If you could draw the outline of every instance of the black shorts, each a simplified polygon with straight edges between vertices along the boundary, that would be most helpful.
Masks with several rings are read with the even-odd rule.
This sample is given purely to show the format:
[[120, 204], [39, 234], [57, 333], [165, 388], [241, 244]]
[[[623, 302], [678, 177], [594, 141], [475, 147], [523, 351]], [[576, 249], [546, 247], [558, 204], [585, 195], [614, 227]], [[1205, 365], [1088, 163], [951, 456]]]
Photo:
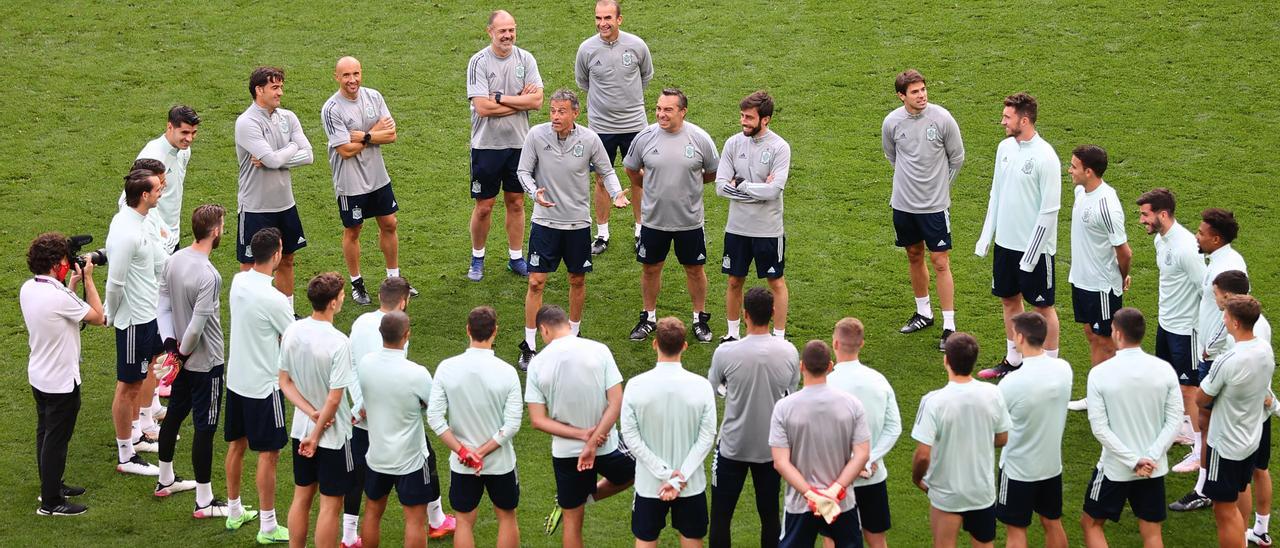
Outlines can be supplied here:
[[362, 225], [365, 218], [374, 218], [395, 214], [398, 210], [398, 206], [391, 183], [389, 182], [381, 187], [365, 194], [348, 196], [338, 196], [337, 200], [340, 218], [344, 227], [349, 228]]
[[355, 479], [355, 467], [349, 440], [339, 449], [329, 449], [317, 446], [313, 457], [306, 457], [299, 454], [300, 441], [292, 438], [293, 472], [295, 486], [303, 487], [318, 483], [320, 494], [326, 496], [345, 496]]
[[962, 530], [966, 532], [976, 541], [982, 543], [992, 542], [996, 535], [996, 504], [985, 508], [959, 512], [946, 512], [960, 516], [962, 521], [961, 526]]
[[1235, 502], [1240, 494], [1251, 484], [1254, 467], [1254, 460], [1251, 456], [1241, 460], [1232, 460], [1222, 456], [1218, 452], [1213, 446], [1208, 445], [1208, 462], [1202, 466], [1207, 470], [1202, 492], [1207, 497], [1215, 502]]
[[[614, 164], [619, 156], [625, 158], [635, 137], [638, 135], [638, 132], [613, 134], [597, 133], [609, 158], [611, 165]], [[593, 163], [590, 167], [590, 171], [596, 171]]]
[[1021, 294], [1026, 302], [1035, 307], [1049, 307], [1055, 305], [1054, 267], [1055, 257], [1051, 255], [1042, 255], [1032, 272], [1022, 271], [1019, 265], [1024, 252], [1010, 250], [995, 244], [992, 266], [993, 270], [992, 295], [1006, 299]]
[[191, 414], [194, 431], [212, 432], [216, 431], [218, 423], [223, 382], [224, 366], [218, 365], [205, 372], [199, 372], [183, 369], [179, 371], [172, 384], [168, 407], [169, 413]]
[[1074, 319], [1076, 323], [1086, 324], [1095, 335], [1110, 337], [1112, 330], [1112, 320], [1114, 312], [1123, 307], [1123, 297], [1110, 291], [1104, 292], [1098, 292], [1081, 289], [1072, 285], [1072, 296]]
[[289, 439], [285, 427], [283, 400], [282, 394], [278, 389], [268, 397], [259, 399], [244, 397], [231, 390], [226, 391], [224, 440], [229, 443], [246, 437], [250, 449], [260, 452], [278, 451], [285, 447]]
[[657, 498], [649, 498], [635, 495], [633, 501], [631, 525], [632, 533], [636, 539], [647, 542], [657, 541], [661, 532], [666, 526], [668, 512], [671, 516], [671, 525], [683, 538], [698, 539], [706, 536], [708, 528], [708, 512], [705, 492], [686, 497], [679, 497], [671, 501], [663, 501]]
[[1197, 362], [1196, 370], [1198, 378], [1202, 381], [1208, 376], [1213, 366], [1214, 360], [1201, 360]]
[[1192, 335], [1180, 335], [1171, 333], [1158, 326], [1156, 331], [1155, 348], [1155, 356], [1169, 363], [1173, 367], [1181, 386], [1199, 386], [1200, 378], [1197, 368], [1197, 361], [1193, 355]]
[[503, 475], [476, 475], [471, 473], [463, 474], [451, 471], [451, 481], [449, 493], [450, 506], [457, 512], [466, 513], [475, 510], [479, 505], [482, 495], [487, 491], [491, 502], [496, 508], [504, 510], [515, 510], [519, 504], [520, 492], [518, 473], [514, 470]]
[[349, 443], [351, 450], [355, 466], [356, 472], [368, 471], [366, 456], [369, 446], [369, 435], [367, 429], [352, 426], [352, 436]]
[[1127, 500], [1136, 518], [1140, 520], [1155, 523], [1164, 521], [1167, 514], [1165, 503], [1165, 488], [1164, 477], [1148, 478], [1117, 482], [1107, 479], [1100, 468], [1096, 468], [1086, 489], [1083, 512], [1094, 519], [1119, 521]]
[[117, 366], [117, 381], [128, 384], [138, 383], [146, 379], [152, 359], [163, 351], [163, 343], [158, 332], [158, 322], [154, 319], [142, 324], [132, 325], [124, 329], [115, 329]]
[[1000, 469], [996, 510], [996, 516], [999, 521], [1010, 526], [1025, 528], [1031, 525], [1033, 512], [1047, 519], [1054, 520], [1061, 519], [1063, 492], [1061, 474], [1047, 479], [1031, 482], [1020, 481], [1010, 478]]
[[634, 480], [635, 468], [635, 461], [618, 450], [608, 454], [596, 456], [593, 469], [582, 471], [577, 470], [578, 457], [553, 458], [552, 462], [556, 485], [556, 501], [561, 508], [572, 509], [583, 505], [589, 496], [596, 492], [597, 476], [602, 476], [611, 483], [618, 485], [628, 485]]
[[853, 487], [853, 492], [857, 505], [856, 509], [862, 529], [872, 533], [883, 533], [891, 529], [891, 516], [889, 498], [887, 488], [887, 480], [875, 484]]
[[949, 210], [932, 213], [911, 213], [893, 209], [892, 218], [895, 231], [895, 245], [899, 247], [907, 247], [923, 242], [930, 251], [937, 252], [950, 250], [952, 246], [952, 238], [950, 228]]
[[726, 232], [724, 238], [724, 255], [722, 261], [722, 273], [737, 277], [747, 277], [751, 263], [755, 261], [757, 278], [775, 279], [783, 277], [785, 264], [785, 236], [775, 237], [749, 237]]
[[439, 497], [439, 487], [431, 479], [428, 466], [424, 463], [423, 467], [416, 471], [401, 475], [393, 475], [385, 474], [372, 470], [368, 470], [365, 481], [365, 493], [370, 500], [377, 500], [388, 496], [393, 487], [402, 506], [413, 506], [424, 505], [435, 500]]
[[525, 192], [517, 177], [517, 170], [522, 150], [518, 148], [510, 149], [471, 149], [470, 176], [470, 194], [473, 199], [490, 199], [496, 197], [500, 191], [514, 193]]
[[782, 537], [777, 544], [778, 548], [812, 548], [819, 534], [832, 540], [836, 548], [862, 548], [863, 542], [859, 516], [860, 512], [852, 510], [840, 514], [833, 523], [829, 524], [822, 518], [811, 513], [784, 513]]
[[1270, 452], [1271, 429], [1271, 417], [1269, 413], [1263, 422], [1261, 436], [1259, 444], [1252, 457], [1255, 469], [1262, 470], [1268, 470], [1271, 451]]
[[563, 260], [569, 273], [580, 274], [591, 272], [592, 268], [590, 251], [592, 240], [590, 227], [568, 230], [551, 228], [532, 222], [530, 232], [528, 250], [528, 266], [530, 272], [547, 273], [556, 271]]
[[659, 264], [665, 261], [674, 242], [675, 256], [681, 265], [702, 265], [706, 263], [706, 243], [704, 229], [700, 227], [695, 229], [680, 231], [670, 231], [655, 229], [641, 225], [640, 237], [636, 250], [637, 261], [643, 264]]
[[250, 246], [253, 236], [259, 231], [265, 228], [275, 228], [280, 231], [282, 238], [282, 254], [289, 255], [300, 249], [306, 247], [307, 243], [296, 205], [283, 211], [266, 213], [240, 212], [239, 216], [238, 233], [236, 249], [237, 259], [241, 264], [254, 263], [254, 258]]

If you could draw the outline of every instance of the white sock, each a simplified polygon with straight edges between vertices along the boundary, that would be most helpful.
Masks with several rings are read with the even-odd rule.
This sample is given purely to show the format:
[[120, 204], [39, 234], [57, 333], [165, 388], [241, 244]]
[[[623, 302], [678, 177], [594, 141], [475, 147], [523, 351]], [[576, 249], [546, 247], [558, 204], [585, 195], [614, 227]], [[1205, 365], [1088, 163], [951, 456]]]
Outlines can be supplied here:
[[528, 328], [527, 326], [524, 330], [525, 334], [525, 341], [530, 350], [536, 349], [536, 344], [537, 328]]
[[1260, 535], [1267, 533], [1269, 528], [1269, 514], [1261, 514], [1255, 513], [1255, 523], [1253, 527], [1254, 532]]
[[1199, 434], [1199, 432], [1193, 432], [1193, 447], [1192, 454], [1196, 456], [1197, 460], [1202, 453], [1203, 445], [1203, 438]]
[[571, 320], [569, 323], [571, 328], [571, 332], [573, 336], [577, 336], [579, 334], [581, 322], [575, 322]]
[[135, 454], [133, 447], [132, 440], [124, 439], [117, 439], [118, 457], [118, 462], [123, 463], [128, 462]]
[[509, 256], [510, 260], [518, 260], [523, 258], [523, 254], [522, 250], [518, 249], [509, 249]]
[[595, 498], [594, 500], [594, 495], [588, 495], [588, 497], [584, 505], [589, 505], [596, 502]]
[[154, 419], [154, 414], [160, 411], [163, 407], [160, 401], [159, 392], [159, 388], [157, 387], [156, 391], [153, 392], [153, 398], [151, 403], [149, 407], [151, 411]]
[[142, 437], [142, 432], [139, 426], [139, 420], [136, 419], [131, 422], [131, 431], [130, 436], [131, 440], [137, 440]]
[[207, 506], [213, 501], [213, 495], [211, 483], [197, 483], [196, 490], [196, 502], [197, 506]]
[[1059, 358], [1060, 349], [1045, 349], [1045, 354], [1052, 358]]
[[955, 317], [955, 310], [942, 310], [943, 324], [943, 329], [954, 331], [956, 330]]
[[1198, 495], [1204, 496], [1203, 489], [1206, 477], [1206, 469], [1202, 467], [1198, 471], [1198, 476], [1196, 484], [1194, 490]]
[[442, 509], [441, 499], [438, 498], [430, 503], [428, 503], [427, 510], [429, 526], [433, 528], [437, 528], [441, 527], [446, 519], [446, 516]]
[[606, 241], [609, 240], [610, 236], [609, 227], [608, 223], [599, 223], [598, 226], [597, 237]]
[[927, 318], [932, 318], [933, 316], [930, 304], [930, 297], [927, 295], [923, 297], [917, 297], [914, 299], [916, 304], [916, 313]]
[[351, 545], [355, 543], [358, 537], [358, 524], [359, 516], [343, 513], [343, 522], [342, 543], [346, 545]]
[[645, 310], [646, 318], [647, 316], [647, 321], [652, 322], [656, 322], [657, 319], [656, 310]]
[[1006, 340], [1006, 354], [1005, 359], [1011, 366], [1020, 366], [1022, 362], [1023, 357], [1016, 349], [1015, 343], [1011, 340]]
[[776, 328], [772, 330], [772, 335], [776, 337], [785, 337], [785, 330], [783, 329], [778, 329]]
[[291, 309], [294, 308], [295, 301], [294, 300], [294, 296], [292, 295], [288, 295], [287, 298], [288, 301]]
[[234, 519], [243, 516], [244, 509], [240, 498], [236, 498], [227, 500], [229, 517]]
[[700, 311], [693, 311], [692, 315], [693, 321], [693, 323], [697, 323], [701, 321], [700, 315]]
[[153, 419], [152, 410], [148, 407], [140, 408], [139, 414], [138, 427], [142, 433], [154, 432], [158, 427]]
[[362, 281], [362, 275], [357, 274], [357, 275], [350, 276], [351, 283], [354, 284], [358, 282], [358, 281]]
[[478, 249], [472, 248], [472, 257], [477, 258], [484, 258], [485, 256], [486, 249], [482, 247]]
[[634, 232], [637, 239], [639, 238], [641, 231], [641, 225], [640, 223], [636, 223]]
[[260, 532], [267, 533], [273, 532], [277, 526], [275, 509], [264, 510], [259, 511], [260, 528]]
[[159, 467], [160, 471], [158, 480], [160, 484], [165, 485], [172, 484], [175, 480], [173, 469], [173, 463], [171, 462], [159, 461]]
[[741, 320], [727, 320], [727, 335], [731, 335], [735, 338], [741, 338], [740, 333], [740, 324]]
[[388, 278], [395, 277], [400, 277], [400, 268], [387, 268], [386, 273]]

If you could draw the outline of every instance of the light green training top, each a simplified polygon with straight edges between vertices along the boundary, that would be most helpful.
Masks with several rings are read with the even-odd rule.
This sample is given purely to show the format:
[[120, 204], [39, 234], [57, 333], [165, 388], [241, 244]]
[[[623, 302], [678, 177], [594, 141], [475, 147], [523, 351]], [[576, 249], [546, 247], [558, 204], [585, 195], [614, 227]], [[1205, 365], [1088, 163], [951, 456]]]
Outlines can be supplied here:
[[716, 427], [716, 403], [711, 385], [705, 378], [683, 369], [679, 362], [658, 362], [654, 368], [631, 379], [625, 387], [620, 421], [622, 438], [636, 461], [635, 490], [637, 496], [656, 499], [662, 484], [670, 482], [673, 471], [679, 470], [686, 480], [679, 494], [680, 498], [698, 495], [705, 491], [706, 481], [703, 463], [714, 442]]
[[1036, 482], [1062, 474], [1062, 438], [1067, 416], [1067, 405], [1071, 398], [1073, 375], [1071, 367], [1066, 361], [1041, 354], [1025, 359], [1018, 370], [1007, 375], [998, 385], [1010, 415], [1011, 423], [1008, 440], [1001, 452], [1000, 467], [1010, 479], [1025, 482]]
[[995, 456], [994, 435], [1010, 430], [1011, 420], [999, 389], [994, 385], [976, 381], [964, 383], [950, 382], [942, 388], [931, 392], [922, 398], [911, 437], [920, 443], [931, 446], [931, 457], [924, 481], [929, 488], [928, 497], [933, 507], [943, 511], [955, 513], [987, 508], [994, 504], [996, 499], [994, 472]]
[[360, 361], [357, 372], [362, 393], [367, 396], [364, 409], [367, 418], [365, 424], [369, 432], [369, 445], [366, 459], [369, 469], [388, 475], [404, 475], [420, 470], [424, 465], [430, 449], [425, 437], [423, 414], [432, 389], [432, 377], [424, 367], [407, 359], [405, 350], [384, 348], [369, 353]]
[[[500, 447], [484, 458], [482, 475], [503, 475], [515, 469], [516, 455], [511, 440], [520, 428], [523, 410], [519, 377], [511, 365], [495, 356], [491, 349], [468, 348], [463, 354], [442, 361], [438, 366], [431, 391], [427, 414], [428, 425], [438, 436], [451, 429], [460, 443], [477, 450], [492, 438]], [[450, 454], [450, 470], [462, 474], [474, 474], [475, 470], [461, 464], [456, 454]]]

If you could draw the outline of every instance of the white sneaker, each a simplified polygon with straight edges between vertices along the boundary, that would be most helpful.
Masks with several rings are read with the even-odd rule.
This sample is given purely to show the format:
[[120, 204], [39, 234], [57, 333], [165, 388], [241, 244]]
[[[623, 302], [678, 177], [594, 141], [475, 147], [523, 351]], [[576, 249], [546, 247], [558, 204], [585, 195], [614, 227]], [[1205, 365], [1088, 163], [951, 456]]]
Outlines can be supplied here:
[[128, 462], [118, 463], [116, 470], [121, 473], [147, 476], [159, 476], [159, 467], [146, 462], [139, 456], [135, 454]]
[[1198, 472], [1201, 467], [1200, 464], [1200, 456], [1198, 452], [1193, 450], [1180, 462], [1172, 468], [1172, 471], [1178, 473], [1191, 473]]
[[1067, 406], [1067, 409], [1071, 411], [1087, 411], [1087, 401], [1084, 397], [1076, 400], [1070, 401]]
[[175, 493], [194, 490], [197, 486], [197, 482], [193, 480], [184, 480], [179, 476], [174, 476], [174, 481], [167, 485], [163, 485], [159, 482], [157, 482], [154, 493], [155, 497], [166, 497]]
[[1186, 432], [1180, 432], [1175, 438], [1174, 443], [1179, 445], [1190, 446], [1194, 445], [1195, 440], [1194, 433]]
[[167, 407], [161, 406], [157, 409], [152, 411], [153, 421], [158, 424], [163, 421], [167, 414]]
[[146, 452], [147, 453], [158, 453], [158, 440], [154, 437], [149, 437], [145, 434], [141, 436], [133, 443], [134, 451], [138, 453]]
[[215, 498], [209, 505], [201, 507], [198, 504], [192, 514], [194, 519], [205, 519], [219, 517], [226, 518], [229, 514], [229, 510], [227, 504], [223, 501], [219, 500]]

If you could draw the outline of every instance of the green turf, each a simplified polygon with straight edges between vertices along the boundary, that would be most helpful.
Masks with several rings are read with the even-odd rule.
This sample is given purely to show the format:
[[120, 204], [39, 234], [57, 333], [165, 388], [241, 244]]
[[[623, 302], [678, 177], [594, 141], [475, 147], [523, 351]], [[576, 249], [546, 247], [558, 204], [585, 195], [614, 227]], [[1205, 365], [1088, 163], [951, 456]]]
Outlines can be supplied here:
[[[975, 2], [884, 5], [810, 2], [636, 2], [626, 5], [624, 28], [648, 40], [657, 70], [647, 96], [666, 86], [680, 86], [690, 95], [689, 117], [721, 143], [737, 129], [737, 100], [759, 87], [772, 90], [779, 107], [772, 127], [793, 145], [793, 171], [786, 195], [792, 342], [828, 337], [835, 319], [857, 315], [869, 326], [865, 362], [884, 371], [897, 390], [907, 431], [887, 460], [896, 546], [927, 544], [927, 500], [909, 483], [910, 427], [920, 395], [945, 383], [934, 330], [909, 337], [895, 333], [912, 309], [903, 253], [892, 246], [888, 201], [891, 172], [879, 149], [879, 122], [898, 103], [892, 92], [892, 75], [912, 65], [929, 77], [931, 100], [952, 110], [965, 136], [968, 160], [952, 195], [959, 322], [988, 348], [980, 361], [992, 362], [1002, 342], [998, 302], [988, 294], [989, 262], [969, 254], [984, 214], [1002, 96], [1026, 89], [1041, 99], [1040, 130], [1064, 159], [1076, 143], [1098, 142], [1112, 153], [1108, 179], [1126, 203], [1153, 186], [1172, 186], [1185, 224], [1204, 206], [1233, 207], [1244, 229], [1238, 247], [1248, 259], [1263, 302], [1276, 288], [1276, 251], [1265, 234], [1276, 227], [1267, 188], [1275, 188], [1278, 100], [1269, 83], [1278, 80], [1272, 53], [1280, 49], [1280, 9], [1269, 3]], [[184, 212], [203, 202], [235, 206], [234, 119], [248, 104], [247, 75], [256, 64], [277, 64], [288, 72], [284, 106], [298, 113], [316, 152], [317, 164], [294, 170], [294, 187], [311, 246], [298, 254], [298, 280], [341, 267], [338, 225], [317, 111], [335, 88], [331, 68], [338, 55], [353, 54], [364, 62], [365, 84], [381, 90], [398, 122], [399, 142], [384, 149], [400, 200], [402, 270], [423, 293], [409, 308], [414, 320], [413, 359], [430, 367], [464, 348], [463, 315], [472, 305], [493, 304], [501, 316], [500, 355], [514, 362], [525, 286], [493, 259], [483, 283], [465, 281], [469, 200], [466, 193], [468, 119], [462, 74], [467, 58], [488, 42], [482, 30], [488, 7], [459, 1], [400, 5], [316, 3], [45, 3], [13, 1], [0, 6], [0, 69], [9, 76], [0, 92], [1, 199], [7, 204], [0, 222], [0, 295], [15, 303], [27, 244], [38, 232], [90, 233], [103, 242], [124, 171], [144, 143], [162, 131], [165, 109], [178, 102], [195, 106], [203, 119], [187, 181]], [[115, 475], [109, 416], [114, 354], [109, 330], [84, 331], [84, 405], [66, 479], [89, 488], [87, 517], [35, 519], [36, 482], [32, 452], [33, 404], [25, 383], [25, 335], [16, 303], [0, 320], [0, 344], [15, 350], [0, 373], [9, 395], [1, 401], [0, 542], [6, 545], [216, 545], [252, 542], [252, 532], [224, 533], [220, 524], [191, 521], [191, 495], [152, 501], [150, 480]], [[614, 214], [615, 247], [593, 263], [584, 333], [611, 345], [626, 377], [652, 364], [650, 347], [625, 340], [639, 307], [638, 267], [629, 254], [628, 214]], [[592, 33], [591, 2], [521, 2], [519, 44], [536, 55], [548, 90], [572, 83], [571, 64], [578, 43]], [[548, 436], [527, 428], [516, 437], [523, 491], [520, 518], [525, 546], [554, 545], [540, 530], [553, 493]], [[1065, 438], [1065, 526], [1073, 544], [1080, 544], [1078, 518], [1084, 484], [1099, 450], [1082, 414], [1071, 415]], [[1156, 277], [1151, 244], [1129, 206], [1127, 222], [1135, 254], [1130, 304], [1154, 314]], [[626, 495], [591, 506], [585, 529], [589, 547], [630, 543]], [[1213, 516], [1205, 511], [1168, 519], [1164, 535], [1169, 546], [1202, 546], [1214, 542]], [[1064, 319], [1063, 357], [1076, 364], [1076, 396], [1084, 394], [1087, 351], [1063, 289], [1058, 310]], [[677, 268], [670, 266], [660, 314], [690, 315]], [[707, 191], [707, 220], [713, 257], [720, 248], [726, 203]], [[759, 527], [746, 492], [735, 523], [736, 544], [751, 545]], [[711, 270], [712, 327], [722, 333], [724, 277]], [[366, 233], [364, 268], [371, 288], [382, 279], [375, 239]], [[1061, 217], [1057, 283], [1065, 289], [1069, 251], [1067, 211]], [[1116, 546], [1136, 544], [1136, 523], [1130, 515], [1108, 529]], [[288, 457], [281, 462], [278, 511], [283, 519], [292, 492]], [[712, 346], [694, 345], [686, 357], [690, 370], [706, 371]], [[214, 256], [227, 284], [236, 269], [230, 242]], [[486, 512], [478, 528], [479, 545], [492, 545], [495, 520]], [[398, 510], [393, 502], [383, 540], [398, 544]], [[553, 275], [547, 302], [565, 303], [566, 282]], [[1167, 481], [1170, 499], [1185, 491], [1194, 479], [1179, 474]], [[189, 476], [188, 442], [180, 442], [177, 470]], [[349, 303], [336, 322], [345, 329], [361, 309]], [[495, 232], [489, 242], [492, 258], [501, 258], [504, 240]], [[256, 506], [249, 464], [245, 502]], [[223, 472], [215, 465], [215, 490], [224, 494]], [[220, 464], [226, 445], [218, 442], [214, 461]], [[1072, 201], [1064, 174], [1064, 209]]]

